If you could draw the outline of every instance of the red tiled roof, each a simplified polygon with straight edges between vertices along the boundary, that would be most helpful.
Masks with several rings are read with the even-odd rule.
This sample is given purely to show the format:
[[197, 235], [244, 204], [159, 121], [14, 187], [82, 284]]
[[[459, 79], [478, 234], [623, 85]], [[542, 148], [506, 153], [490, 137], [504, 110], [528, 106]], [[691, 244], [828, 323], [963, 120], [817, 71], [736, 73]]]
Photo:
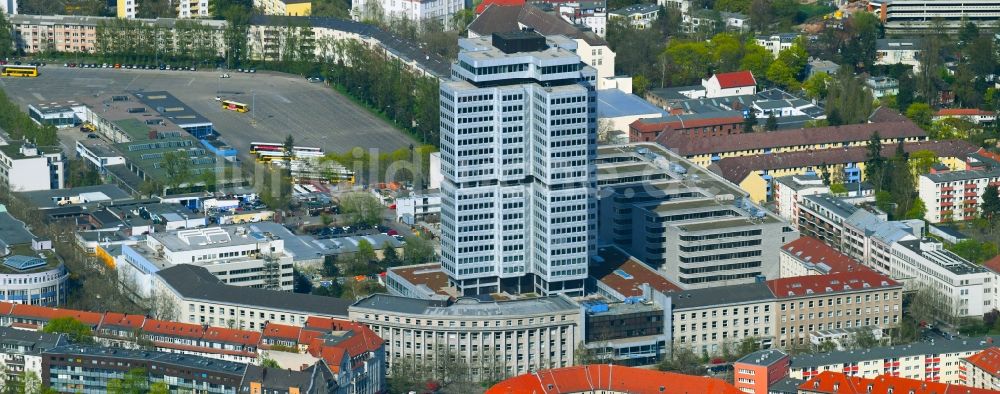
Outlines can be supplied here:
[[1000, 348], [996, 347], [991, 347], [965, 359], [976, 367], [995, 377], [1000, 377]]
[[130, 315], [114, 312], [108, 312], [104, 314], [104, 319], [101, 326], [111, 326], [128, 328], [141, 329], [146, 317], [142, 315]]
[[500, 382], [488, 389], [485, 394], [536, 393], [554, 394], [563, 393], [591, 392], [600, 390], [631, 393], [656, 393], [679, 394], [704, 393], [721, 394], [742, 394], [735, 387], [719, 379], [613, 365], [595, 364], [545, 370], [517, 376]]
[[819, 144], [839, 144], [843, 142], [867, 141], [876, 130], [883, 139], [926, 137], [926, 133], [910, 120], [884, 123], [871, 123], [774, 131], [757, 133], [746, 133], [708, 138], [701, 136], [691, 136], [681, 133], [664, 133], [657, 137], [657, 142], [683, 156], [687, 156], [753, 150], [759, 150], [799, 146], [809, 146]]
[[148, 333], [168, 335], [201, 339], [204, 335], [205, 330], [203, 326], [195, 324], [149, 319], [143, 324], [143, 330]]
[[983, 263], [983, 266], [991, 270], [996, 273], [1000, 273], [1000, 255], [997, 256], [988, 260]]
[[743, 116], [732, 115], [728, 112], [724, 112], [718, 117], [701, 118], [687, 117], [683, 115], [679, 115], [675, 117], [638, 119], [629, 125], [630, 129], [643, 133], [658, 133], [667, 129], [682, 129], [733, 124], [740, 124], [744, 122]]
[[871, 269], [861, 264], [857, 261], [833, 248], [821, 241], [811, 237], [800, 237], [794, 241], [790, 242], [781, 248], [795, 258], [810, 263], [817, 264], [822, 263], [830, 267], [829, 273], [834, 273], [858, 271], [872, 271]]
[[[610, 287], [625, 297], [642, 296], [642, 291], [639, 287], [644, 283], [648, 283], [652, 289], [662, 292], [681, 291], [680, 287], [672, 283], [644, 264], [636, 260], [616, 247], [607, 247], [600, 250], [600, 256], [604, 261], [590, 268], [590, 274], [600, 282]], [[619, 272], [626, 274], [626, 276], [622, 276]]]
[[[854, 147], [752, 155], [724, 158], [711, 164], [709, 168], [729, 181], [739, 184], [751, 173], [766, 170], [791, 169], [811, 166], [832, 165], [864, 162], [867, 158], [867, 148], [863, 146]], [[905, 143], [904, 150], [910, 153], [921, 150], [928, 150], [936, 153], [940, 157], [957, 157], [964, 158], [969, 154], [977, 152], [980, 148], [965, 141], [957, 140], [947, 140], [943, 141], [925, 141]], [[882, 155], [887, 158], [895, 154], [896, 145], [883, 146]], [[729, 136], [734, 138], [747, 134], [738, 134]]]
[[751, 86], [756, 86], [756, 81], [751, 71], [738, 71], [727, 73], [715, 74], [721, 88], [725, 89], [738, 87]]
[[985, 111], [980, 109], [974, 109], [955, 108], [951, 109], [941, 109], [936, 112], [934, 116], [966, 116], [989, 115], [993, 115], [993, 112], [989, 111]]
[[489, 6], [493, 5], [510, 6], [522, 6], [527, 2], [524, 0], [484, 0], [476, 7], [475, 12], [476, 15], [482, 14], [485, 9]]
[[986, 389], [975, 388], [964, 386], [881, 375], [875, 378], [870, 379], [854, 376], [847, 376], [842, 373], [825, 371], [798, 386], [800, 392], [805, 392], [827, 394], [887, 394], [891, 388], [893, 393], [926, 394], [995, 394], [1000, 392]]
[[92, 326], [96, 326], [100, 324], [103, 316], [99, 313], [46, 307], [33, 305], [21, 304], [15, 304], [10, 312], [10, 316], [49, 321], [56, 318], [67, 317], [71, 317], [81, 322]]
[[844, 272], [834, 274], [805, 276], [775, 279], [767, 281], [768, 287], [777, 298], [788, 298], [864, 290], [902, 286], [901, 284], [873, 270], [866, 271]]
[[203, 340], [209, 340], [221, 342], [240, 344], [250, 346], [255, 346], [260, 343], [261, 337], [261, 333], [255, 331], [241, 330], [217, 327], [208, 327], [205, 331], [203, 338]]
[[0, 316], [2, 316], [9, 315], [12, 310], [15, 304], [6, 302], [0, 302]]
[[300, 335], [301, 327], [290, 326], [272, 323], [268, 322], [263, 331], [263, 337], [268, 338], [279, 338], [293, 341], [297, 341]]

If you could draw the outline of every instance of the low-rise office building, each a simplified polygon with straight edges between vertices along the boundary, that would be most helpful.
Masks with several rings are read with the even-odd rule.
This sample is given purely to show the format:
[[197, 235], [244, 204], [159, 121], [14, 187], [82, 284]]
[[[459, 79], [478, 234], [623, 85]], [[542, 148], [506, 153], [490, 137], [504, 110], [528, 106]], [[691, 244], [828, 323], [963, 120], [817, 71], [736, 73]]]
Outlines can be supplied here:
[[638, 29], [645, 29], [650, 27], [658, 17], [660, 8], [654, 4], [637, 4], [614, 10], [607, 14], [610, 20], [620, 20], [632, 27]]
[[225, 326], [242, 329], [259, 330], [268, 322], [298, 326], [304, 325], [308, 316], [340, 318], [347, 317], [348, 301], [327, 297], [234, 286], [225, 284], [204, 268], [187, 264], [182, 264], [173, 267], [157, 271], [153, 284], [153, 293], [160, 297], [176, 314], [178, 321], [192, 323]]
[[888, 31], [896, 32], [921, 32], [930, 29], [944, 29], [951, 32], [956, 31], [966, 23], [971, 22], [983, 29], [997, 26], [997, 22], [1000, 18], [1000, 4], [995, 0], [976, 0], [957, 3], [946, 0], [876, 0], [868, 2], [868, 10], [876, 14]]
[[53, 253], [46, 253], [42, 255], [21, 255], [11, 254], [1, 258], [3, 262], [0, 268], [0, 301], [29, 304], [33, 305], [56, 306], [66, 302], [69, 291], [69, 272], [59, 258]]
[[31, 104], [28, 105], [28, 116], [38, 124], [44, 126], [50, 125], [59, 128], [64, 128], [76, 126], [79, 121], [76, 113], [82, 112], [82, 106], [75, 101], [70, 100], [65, 102], [55, 102]]
[[418, 221], [426, 221], [429, 219], [438, 218], [441, 211], [441, 194], [437, 191], [430, 191], [424, 194], [406, 196], [395, 199], [396, 211], [396, 220], [408, 224], [412, 225]]
[[145, 242], [123, 246], [121, 256], [117, 259], [120, 281], [135, 289], [141, 296], [150, 297], [152, 277], [157, 271], [183, 264], [202, 266], [224, 283], [237, 286], [286, 291], [293, 290], [293, 258], [285, 253], [283, 240], [266, 233], [255, 232], [244, 226], [222, 226], [157, 232], [147, 235]]
[[777, 299], [776, 306], [777, 341], [779, 347], [811, 346], [810, 336], [818, 330], [874, 328], [885, 332], [898, 324], [902, 311], [902, 285], [874, 271], [858, 271], [777, 279], [768, 281], [768, 285]]
[[996, 291], [993, 273], [980, 265], [972, 263], [945, 249], [940, 242], [924, 239], [896, 242], [892, 244], [888, 275], [906, 285], [907, 290], [916, 290], [925, 289], [933, 292], [936, 300], [954, 317], [978, 317], [996, 308], [991, 294]]
[[920, 58], [922, 40], [917, 38], [891, 39], [876, 39], [876, 57], [875, 64], [880, 65], [890, 65], [901, 64], [911, 66], [914, 73], [918, 72], [921, 65]]
[[469, 366], [472, 379], [480, 381], [503, 376], [511, 376], [534, 370], [565, 367], [573, 364], [576, 348], [584, 339], [584, 322], [581, 307], [564, 295], [503, 301], [484, 301], [468, 298], [461, 298], [455, 301], [413, 299], [382, 294], [376, 294], [360, 300], [350, 306], [350, 320], [366, 325], [385, 340], [387, 361], [390, 367], [398, 362], [414, 362], [421, 365], [452, 355], [459, 357]]
[[672, 306], [672, 337], [674, 349], [685, 347], [691, 349], [695, 354], [711, 356], [721, 354], [723, 346], [735, 346], [745, 340], [754, 340], [763, 348], [771, 347], [774, 343], [775, 312], [775, 297], [766, 283], [751, 283], [742, 285], [689, 290], [670, 294]]
[[0, 187], [10, 191], [17, 192], [60, 189], [65, 187], [66, 177], [67, 160], [60, 147], [40, 147], [27, 141], [4, 141], [0, 138]]

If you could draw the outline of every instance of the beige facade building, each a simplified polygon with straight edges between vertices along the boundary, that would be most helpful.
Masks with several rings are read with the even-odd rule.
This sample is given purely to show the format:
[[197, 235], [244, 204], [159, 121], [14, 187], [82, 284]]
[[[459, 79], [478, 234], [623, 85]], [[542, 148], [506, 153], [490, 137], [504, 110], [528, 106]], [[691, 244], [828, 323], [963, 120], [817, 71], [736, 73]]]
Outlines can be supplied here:
[[895, 326], [900, 319], [902, 298], [902, 285], [872, 270], [859, 271], [778, 279], [769, 281], [768, 285], [777, 299], [776, 312], [777, 345], [781, 348], [811, 345], [810, 336], [821, 330], [869, 328], [887, 330]]
[[684, 347], [690, 348], [695, 354], [712, 356], [721, 353], [723, 346], [735, 346], [747, 338], [755, 339], [764, 347], [768, 347], [772, 344], [774, 336], [775, 298], [765, 283], [752, 283], [750, 284], [700, 289], [671, 293], [673, 348], [678, 349]]
[[[116, 19], [112, 17], [72, 16], [62, 15], [35, 15], [19, 14], [10, 16], [16, 48], [26, 53], [53, 52], [70, 52], [93, 53], [98, 43], [98, 25]], [[202, 20], [197, 22], [209, 27], [221, 55], [222, 35], [227, 22], [221, 20]], [[142, 23], [166, 29], [174, 29], [177, 19], [158, 18], [160, 19], [134, 19]], [[123, 35], [123, 39], [133, 37]], [[205, 6], [207, 11], [207, 1]]]
[[545, 369], [573, 366], [575, 349], [584, 339], [584, 322], [580, 305], [563, 295], [507, 301], [481, 301], [469, 298], [461, 298], [456, 302], [407, 298], [376, 293], [351, 305], [349, 313], [349, 320], [367, 325], [385, 341], [387, 359], [390, 366], [408, 357], [417, 362], [434, 363], [435, 359], [449, 355], [458, 355], [469, 365], [470, 373], [474, 380], [490, 380]]

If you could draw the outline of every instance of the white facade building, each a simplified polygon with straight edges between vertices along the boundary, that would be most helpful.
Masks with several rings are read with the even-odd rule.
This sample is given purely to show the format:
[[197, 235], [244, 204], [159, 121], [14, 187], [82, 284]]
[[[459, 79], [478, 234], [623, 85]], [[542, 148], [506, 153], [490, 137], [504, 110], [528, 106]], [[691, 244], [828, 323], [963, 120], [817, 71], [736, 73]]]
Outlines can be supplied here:
[[802, 198], [810, 195], [825, 194], [830, 192], [829, 187], [824, 184], [822, 179], [815, 175], [806, 174], [804, 175], [791, 175], [774, 179], [774, 199], [779, 216], [793, 223], [798, 223], [798, 208]]
[[4, 13], [9, 15], [13, 15], [18, 13], [18, 0], [2, 0], [0, 3], [0, 7]]
[[175, 9], [177, 13], [177, 18], [181, 19], [196, 18], [205, 18], [210, 17], [209, 0], [180, 0], [176, 5]]
[[925, 203], [926, 209], [925, 219], [933, 223], [966, 220], [978, 217], [983, 194], [988, 186], [1000, 183], [1000, 169], [953, 171], [939, 173], [923, 174], [918, 177], [918, 194], [921, 200]]
[[429, 155], [429, 177], [428, 188], [438, 190], [440, 189], [443, 178], [441, 171], [441, 157], [440, 152], [434, 152]]
[[777, 58], [781, 51], [791, 48], [795, 40], [799, 35], [796, 33], [780, 33], [764, 36], [760, 36], [756, 37], [756, 43], [769, 51], [775, 59]]
[[3, 263], [0, 267], [0, 301], [24, 304], [48, 306], [57, 306], [65, 303], [69, 292], [69, 272], [63, 264], [55, 261], [55, 256], [48, 257], [53, 262], [48, 262], [46, 258], [35, 256], [25, 256], [15, 255], [5, 257]]
[[981, 29], [997, 26], [1000, 19], [1000, 0], [967, 0], [960, 2], [948, 0], [873, 0], [868, 3], [869, 10], [875, 13], [889, 31], [910, 31], [927, 29], [944, 28], [954, 31], [967, 22], [976, 23]]
[[442, 351], [451, 351], [467, 361], [473, 381], [488, 380], [490, 375], [512, 376], [538, 370], [564, 367], [574, 365], [574, 355], [578, 345], [584, 341], [584, 319], [581, 306], [564, 295], [508, 301], [482, 301], [463, 297], [455, 301], [423, 300], [380, 294], [376, 294], [358, 301], [349, 308], [349, 320], [367, 325], [385, 341], [386, 357], [390, 366], [402, 359], [412, 359], [420, 365], [440, 355]]
[[431, 191], [430, 193], [397, 198], [395, 202], [396, 206], [396, 220], [402, 222], [412, 225], [417, 221], [423, 221], [427, 217], [433, 215], [439, 215], [441, 211], [441, 197], [439, 192], [435, 191]]
[[744, 95], [752, 95], [757, 93], [757, 84], [752, 72], [748, 71], [735, 72], [716, 74], [708, 79], [702, 80], [702, 86], [706, 89], [705, 97], [709, 98], [726, 97]]
[[119, 269], [119, 279], [128, 286], [134, 286], [134, 292], [148, 298], [151, 294], [153, 278], [157, 271], [183, 264], [202, 266], [224, 283], [236, 286], [288, 291], [293, 289], [293, 264], [291, 256], [284, 252], [284, 240], [263, 233], [253, 232], [242, 226], [228, 226], [160, 232], [148, 235], [144, 244], [122, 246], [122, 255], [116, 257], [116, 265]]
[[659, 15], [659, 6], [651, 4], [636, 4], [613, 11], [608, 15], [611, 20], [623, 20], [629, 25], [638, 29], [645, 29], [651, 27]]
[[691, 5], [691, 0], [658, 0], [657, 3], [658, 5], [668, 9], [672, 9], [679, 10], [682, 15], [686, 15], [689, 13]]
[[876, 42], [876, 65], [887, 65], [902, 64], [912, 66], [914, 74], [919, 71], [921, 64], [919, 59], [921, 50], [920, 46], [921, 42], [920, 39], [878, 39]]
[[441, 145], [442, 175], [441, 241], [442, 267], [454, 285], [465, 294], [493, 293], [504, 287], [544, 294], [568, 293], [582, 295], [590, 255], [596, 248], [596, 202], [590, 190], [596, 187], [596, 114], [595, 69], [581, 65], [581, 57], [534, 32], [494, 33], [492, 41], [486, 37], [460, 40], [461, 51], [453, 68], [454, 80], [441, 83]]
[[994, 285], [992, 272], [979, 265], [970, 262], [944, 249], [941, 243], [929, 240], [898, 241], [892, 245], [889, 274], [893, 279], [903, 282], [907, 289], [929, 289], [935, 292], [939, 302], [950, 308], [952, 316], [961, 317], [979, 317], [995, 308], [993, 301]]
[[451, 23], [454, 14], [463, 9], [466, 4], [461, 0], [355, 0], [352, 5], [352, 16], [354, 20], [361, 20], [367, 16], [366, 11], [373, 7], [367, 5], [369, 1], [377, 2], [385, 17], [391, 19], [406, 19], [410, 21], [418, 22], [430, 19], [435, 19], [447, 26]]
[[18, 141], [7, 144], [0, 139], [0, 187], [16, 192], [61, 189], [65, 186], [66, 158], [58, 147], [38, 147], [30, 143]]

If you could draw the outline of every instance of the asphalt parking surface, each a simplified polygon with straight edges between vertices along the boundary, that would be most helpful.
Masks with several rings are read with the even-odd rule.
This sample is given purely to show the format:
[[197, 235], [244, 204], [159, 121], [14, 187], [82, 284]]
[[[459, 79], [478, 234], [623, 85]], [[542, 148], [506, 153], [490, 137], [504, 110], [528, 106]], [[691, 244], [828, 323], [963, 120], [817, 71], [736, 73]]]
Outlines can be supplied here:
[[[65, 68], [60, 64], [42, 67], [38, 78], [3, 78], [0, 84], [7, 94], [26, 110], [28, 104], [70, 100], [98, 94], [128, 91], [167, 91], [213, 122], [222, 139], [235, 148], [245, 157], [251, 142], [282, 142], [289, 133], [296, 139], [296, 145], [320, 147], [329, 152], [343, 152], [357, 146], [389, 151], [409, 146], [414, 141], [407, 135], [322, 83], [311, 83], [299, 76], [268, 72], [246, 73], [228, 72], [231, 78], [220, 78], [220, 71], [179, 71]], [[218, 96], [250, 104], [253, 110], [247, 113], [224, 110], [214, 97]], [[59, 132], [65, 147], [72, 147], [72, 140], [87, 136], [74, 129]]]

